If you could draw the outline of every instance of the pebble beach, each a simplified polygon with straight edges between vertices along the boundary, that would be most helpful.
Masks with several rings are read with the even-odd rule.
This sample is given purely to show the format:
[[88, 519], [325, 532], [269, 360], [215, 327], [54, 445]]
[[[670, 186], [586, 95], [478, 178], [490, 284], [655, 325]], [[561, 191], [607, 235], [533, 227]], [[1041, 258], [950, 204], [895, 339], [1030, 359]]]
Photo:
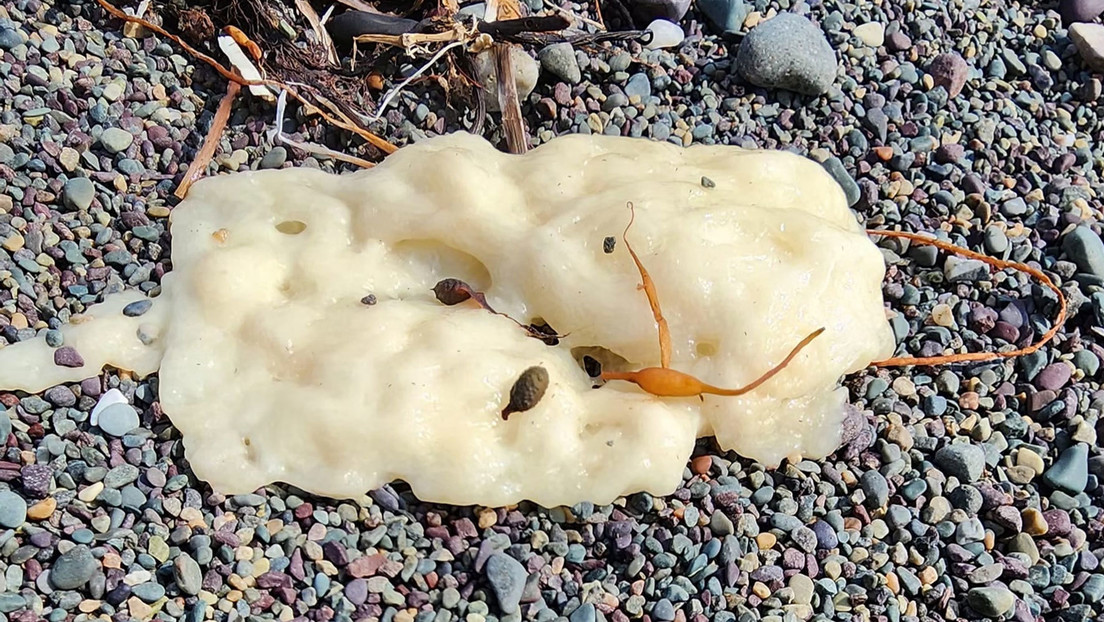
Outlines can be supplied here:
[[[569, 133], [621, 135], [682, 145], [709, 144], [792, 151], [824, 165], [865, 227], [934, 233], [956, 245], [1039, 268], [1062, 289], [1070, 316], [1054, 341], [1028, 356], [980, 364], [872, 369], [844, 378], [852, 407], [840, 449], [830, 457], [767, 468], [701, 440], [674, 495], [635, 494], [605, 506], [482, 508], [424, 504], [399, 482], [341, 502], [277, 484], [244, 495], [222, 496], [190, 473], [178, 432], [158, 403], [158, 377], [138, 379], [114, 371], [38, 394], [0, 393], [0, 622], [115, 620], [277, 620], [417, 622], [489, 621], [660, 622], [1039, 620], [1086, 621], [1104, 617], [1104, 452], [1097, 437], [1104, 432], [1104, 244], [1101, 240], [1104, 157], [1104, 0], [1050, 2], [897, 0], [621, 0], [645, 16], [669, 19], [648, 45], [630, 41], [524, 48], [535, 83], [520, 85], [522, 114], [534, 147]], [[172, 195], [204, 139], [226, 85], [216, 73], [161, 36], [127, 29], [92, 0], [0, 0], [0, 346], [43, 336], [62, 359], [73, 354], [57, 328], [111, 292], [133, 288], [154, 296], [171, 265], [168, 217], [178, 200]], [[883, 290], [900, 356], [1011, 349], [1034, 343], [1053, 324], [1058, 297], [1024, 276], [893, 239], [879, 240], [888, 268]], [[348, 172], [351, 165], [270, 142], [275, 106], [242, 94], [207, 174], [294, 166]], [[449, 105], [438, 84], [427, 80], [402, 91], [374, 128], [394, 145], [470, 128], [472, 113]], [[282, 128], [290, 137], [354, 150], [348, 136], [295, 112]], [[593, 2], [535, 1], [529, 7], [601, 20]], [[126, 397], [89, 420], [92, 410], [110, 390]], [[395, 83], [418, 67], [407, 59], [392, 68]], [[492, 113], [485, 134], [503, 140]]]

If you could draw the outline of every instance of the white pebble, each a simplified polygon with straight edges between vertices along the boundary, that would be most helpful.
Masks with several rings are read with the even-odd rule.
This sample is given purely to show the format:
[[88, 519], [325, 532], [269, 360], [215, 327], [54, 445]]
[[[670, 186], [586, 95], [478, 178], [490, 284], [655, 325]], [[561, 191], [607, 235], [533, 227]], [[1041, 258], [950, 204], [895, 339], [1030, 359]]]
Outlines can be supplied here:
[[680, 26], [672, 22], [662, 19], [655, 19], [647, 28], [653, 35], [652, 40], [645, 46], [649, 49], [658, 49], [678, 46], [684, 40], [685, 36], [683, 31]]
[[867, 45], [873, 47], [880, 47], [884, 42], [885, 28], [883, 24], [876, 22], [870, 22], [857, 26], [852, 33]]
[[100, 414], [107, 408], [113, 405], [121, 403], [124, 404], [128, 403], [126, 398], [117, 388], [112, 388], [102, 395], [90, 414], [90, 421], [91, 425], [98, 425]]

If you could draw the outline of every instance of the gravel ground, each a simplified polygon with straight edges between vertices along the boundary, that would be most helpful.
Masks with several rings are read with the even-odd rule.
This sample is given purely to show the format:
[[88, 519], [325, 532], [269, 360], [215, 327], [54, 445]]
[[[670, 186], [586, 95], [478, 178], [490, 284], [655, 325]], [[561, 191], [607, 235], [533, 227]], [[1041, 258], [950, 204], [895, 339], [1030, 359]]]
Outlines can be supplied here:
[[[654, 51], [629, 43], [540, 53], [541, 78], [522, 106], [536, 144], [569, 132], [632, 135], [684, 144], [713, 143], [792, 150], [825, 163], [869, 226], [943, 231], [948, 239], [992, 255], [1033, 262], [1059, 282], [1071, 301], [1071, 319], [1052, 346], [1016, 361], [971, 366], [871, 371], [845, 379], [856, 411], [845, 447], [828, 459], [769, 470], [701, 443], [678, 491], [666, 499], [637, 494], [611, 506], [468, 508], [423, 504], [396, 485], [341, 504], [278, 485], [226, 499], [191, 477], [176, 433], [158, 406], [156, 378], [139, 381], [112, 373], [36, 395], [0, 393], [0, 588], [0, 621], [127, 619], [477, 621], [530, 619], [696, 621], [1035, 619], [1087, 620], [1104, 612], [1101, 420], [1104, 313], [1104, 248], [1099, 237], [1104, 135], [1099, 119], [1101, 89], [1051, 3], [822, 0], [815, 3], [699, 1], [681, 23], [688, 36], [678, 48]], [[60, 347], [57, 326], [110, 291], [131, 287], [155, 294], [168, 267], [170, 194], [199, 146], [224, 86], [210, 72], [158, 37], [131, 39], [90, 0], [3, 0], [0, 11], [0, 333], [7, 343], [45, 333]], [[886, 242], [890, 271], [885, 287], [901, 352], [927, 356], [949, 348], [992, 349], [1030, 342], [1048, 328], [1055, 297], [1015, 275], [988, 276], [974, 264]], [[271, 108], [242, 99], [211, 169], [335, 165], [266, 143]], [[380, 130], [397, 143], [462, 127], [467, 117], [443, 106], [441, 94], [425, 86], [401, 96]], [[115, 387], [136, 407], [118, 407], [95, 428], [87, 418], [98, 397]], [[756, 30], [747, 29], [778, 10], [812, 18]], [[335, 133], [305, 125], [298, 136], [341, 145]], [[824, 73], [829, 51], [839, 59], [838, 74]]]

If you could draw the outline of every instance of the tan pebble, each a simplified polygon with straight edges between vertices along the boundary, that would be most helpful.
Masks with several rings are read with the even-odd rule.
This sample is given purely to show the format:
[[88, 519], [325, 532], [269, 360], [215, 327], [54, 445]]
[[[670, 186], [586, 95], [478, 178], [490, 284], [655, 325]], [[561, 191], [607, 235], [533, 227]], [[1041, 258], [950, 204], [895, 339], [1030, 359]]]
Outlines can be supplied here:
[[478, 513], [478, 525], [480, 529], [486, 529], [495, 525], [497, 521], [497, 513], [492, 508], [483, 508]]
[[886, 573], [886, 587], [895, 595], [899, 593], [900, 587], [899, 580], [896, 574], [892, 572]]
[[226, 594], [225, 599], [230, 602], [236, 602], [242, 599], [243, 595], [242, 591], [237, 590], [231, 590]]
[[932, 585], [938, 577], [937, 571], [931, 566], [926, 566], [917, 575], [923, 585]]
[[253, 563], [252, 576], [255, 577], [262, 575], [270, 570], [270, 563], [269, 559], [264, 557]]
[[154, 614], [154, 609], [135, 596], [131, 596], [126, 602], [131, 618], [142, 620], [148, 620], [152, 618]]
[[51, 497], [47, 497], [31, 506], [27, 511], [27, 518], [34, 520], [44, 520], [51, 517], [57, 507], [57, 502], [55, 498]]
[[415, 618], [413, 614], [408, 610], [401, 610], [396, 613], [393, 619], [396, 622], [413, 622]]
[[105, 553], [102, 559], [102, 564], [104, 568], [117, 569], [121, 569], [121, 560], [120, 556], [114, 553]]
[[844, 529], [848, 531], [860, 531], [862, 527], [862, 523], [858, 518], [852, 517], [845, 517], [843, 521]]
[[933, 321], [936, 325], [944, 327], [953, 327], [955, 323], [953, 312], [950, 306], [944, 303], [936, 304], [932, 310], [931, 315]]
[[1034, 508], [1024, 508], [1021, 514], [1024, 532], [1033, 536], [1039, 536], [1044, 535], [1048, 532], [1049, 527], [1041, 512]]
[[1045, 466], [1042, 457], [1036, 452], [1021, 446], [1017, 451], [1016, 458], [1016, 464], [1020, 466], [1024, 466], [1033, 470], [1036, 475], [1040, 474], [1045, 470]]
[[991, 530], [986, 530], [983, 541], [984, 546], [987, 551], [992, 550], [995, 545], [995, 533]]
[[755, 539], [760, 550], [768, 550], [774, 547], [777, 541], [777, 537], [771, 532], [761, 532]]
[[757, 581], [753, 586], [752, 590], [755, 595], [762, 599], [766, 599], [771, 595], [771, 591], [766, 585], [762, 583]]
[[913, 618], [917, 617], [918, 607], [915, 601], [908, 601], [906, 606], [904, 615]]
[[99, 609], [102, 601], [90, 599], [84, 599], [78, 605], [78, 610], [84, 613], [92, 613]]
[[1015, 465], [1007, 468], [1005, 471], [1010, 481], [1014, 483], [1022, 485], [1030, 483], [1036, 475], [1035, 471], [1029, 467], [1019, 465]]
[[17, 312], [12, 315], [10, 321], [12, 326], [18, 330], [28, 329], [29, 325], [27, 317], [21, 312]]
[[878, 146], [873, 148], [874, 153], [878, 158], [884, 162], [889, 160], [893, 157], [894, 151], [892, 147], [888, 146]]
[[894, 380], [892, 384], [892, 387], [895, 393], [902, 397], [911, 397], [916, 395], [915, 385], [908, 377], [901, 376]]

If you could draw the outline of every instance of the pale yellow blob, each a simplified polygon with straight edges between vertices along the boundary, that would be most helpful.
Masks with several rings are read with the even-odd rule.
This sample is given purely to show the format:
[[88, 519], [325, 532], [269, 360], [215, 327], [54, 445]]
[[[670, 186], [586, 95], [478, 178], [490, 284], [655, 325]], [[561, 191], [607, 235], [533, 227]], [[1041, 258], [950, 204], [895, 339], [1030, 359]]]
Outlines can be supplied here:
[[[329, 497], [354, 497], [398, 477], [426, 501], [500, 506], [526, 499], [548, 506], [586, 501], [602, 503], [638, 490], [667, 495], [677, 486], [697, 434], [716, 434], [721, 446], [772, 465], [793, 454], [820, 458], [837, 448], [845, 395], [839, 378], [893, 352], [881, 296], [882, 257], [857, 224], [838, 185], [815, 163], [791, 154], [720, 147], [679, 148], [669, 144], [610, 137], [563, 136], [521, 157], [503, 154], [473, 135], [450, 135], [405, 147], [374, 169], [342, 176], [302, 169], [237, 174], [200, 181], [173, 214], [173, 270], [149, 314], [127, 319], [120, 310], [138, 294], [120, 294], [89, 310], [89, 322], [65, 327], [65, 338], [87, 361], [80, 370], [53, 366], [51, 349], [39, 340], [0, 350], [0, 388], [37, 391], [94, 375], [107, 364], [145, 375], [160, 369], [160, 404], [183, 434], [186, 454], [196, 474], [223, 493], [243, 493], [277, 480]], [[629, 219], [628, 200], [636, 205], [636, 223], [628, 235], [656, 284], [673, 338], [672, 366], [717, 386], [744, 385], [785, 356], [792, 346], [819, 326], [828, 329], [785, 371], [748, 396], [665, 399], [647, 395], [630, 383], [610, 383], [597, 390], [572, 356], [572, 347], [604, 347], [637, 367], [659, 365], [655, 326], [633, 262], [619, 237]], [[458, 277], [485, 291], [490, 304], [524, 322], [540, 317], [568, 337], [554, 348], [528, 337], [516, 324], [470, 305], [442, 306], [430, 292], [437, 280]], [[534, 364], [547, 368], [551, 384], [537, 407], [502, 421], [500, 413], [519, 374]], [[613, 254], [602, 252], [606, 236], [619, 236]], [[370, 307], [359, 301], [370, 293], [379, 301]]]

